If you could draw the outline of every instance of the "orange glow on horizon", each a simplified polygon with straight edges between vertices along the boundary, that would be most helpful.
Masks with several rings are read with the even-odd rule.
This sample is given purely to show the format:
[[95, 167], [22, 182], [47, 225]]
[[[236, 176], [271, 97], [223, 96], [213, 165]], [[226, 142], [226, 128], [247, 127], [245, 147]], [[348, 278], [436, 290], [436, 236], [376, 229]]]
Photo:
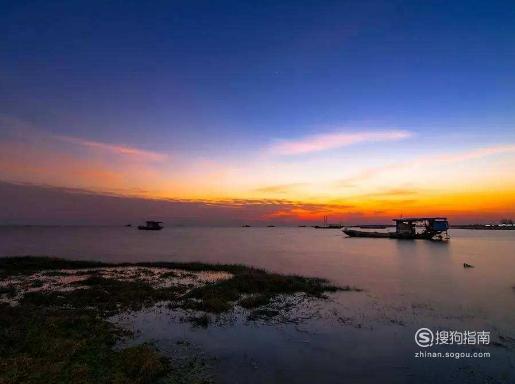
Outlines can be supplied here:
[[66, 137], [52, 137], [45, 139], [0, 141], [0, 180], [75, 189], [114, 196], [191, 203], [242, 209], [252, 205], [255, 220], [270, 220], [319, 222], [324, 215], [339, 221], [384, 220], [401, 215], [444, 215], [463, 219], [479, 217], [492, 220], [515, 215], [515, 181], [511, 168], [515, 146], [511, 145], [493, 146], [447, 154], [425, 155], [409, 160], [381, 162], [380, 165], [340, 164], [330, 157], [284, 161], [260, 155], [243, 163], [239, 161], [216, 162], [205, 158], [183, 158], [135, 148]]

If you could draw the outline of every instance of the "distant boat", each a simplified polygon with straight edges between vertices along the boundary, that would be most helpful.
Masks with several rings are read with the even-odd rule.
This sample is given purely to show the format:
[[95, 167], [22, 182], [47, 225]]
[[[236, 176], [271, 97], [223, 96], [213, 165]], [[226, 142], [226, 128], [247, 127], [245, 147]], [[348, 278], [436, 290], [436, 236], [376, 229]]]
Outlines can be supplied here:
[[246, 228], [251, 227], [251, 226], [247, 224], [243, 224], [245, 225], [242, 225], [242, 227]]
[[272, 228], [270, 227], [275, 227], [275, 225], [267, 225], [267, 227]]
[[141, 230], [159, 230], [163, 229], [163, 226], [160, 224], [163, 222], [155, 221], [146, 221], [146, 225], [144, 226], [138, 226], [138, 229]]
[[[393, 219], [396, 224], [396, 232], [382, 232], [362, 231], [345, 228], [343, 232], [351, 237], [385, 238], [398, 239], [420, 239], [442, 241], [448, 240], [449, 236], [447, 232], [449, 225], [447, 219], [442, 217], [424, 217], [420, 218], [409, 218]], [[417, 227], [423, 227], [422, 231], [417, 232]]]
[[126, 224], [125, 227], [132, 227], [132, 224]]

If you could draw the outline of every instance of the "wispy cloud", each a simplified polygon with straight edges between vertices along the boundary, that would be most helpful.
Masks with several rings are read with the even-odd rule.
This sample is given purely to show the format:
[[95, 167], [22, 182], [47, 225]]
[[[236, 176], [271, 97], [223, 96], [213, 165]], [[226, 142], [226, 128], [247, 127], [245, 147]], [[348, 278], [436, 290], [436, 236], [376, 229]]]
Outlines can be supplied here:
[[307, 183], [292, 183], [288, 184], [279, 184], [266, 186], [258, 188], [257, 187], [254, 191], [262, 193], [287, 193], [297, 189], [305, 186], [309, 184]]
[[444, 165], [496, 155], [510, 153], [515, 153], [515, 144], [509, 144], [505, 145], [501, 145], [485, 147], [456, 153], [448, 154], [441, 154], [417, 157], [410, 161], [398, 163], [388, 164], [381, 167], [377, 167], [365, 169], [354, 175], [343, 179], [338, 180], [335, 184], [340, 187], [353, 187], [356, 183], [367, 180], [392, 171], [425, 166]]
[[419, 163], [427, 161], [433, 161], [444, 164], [445, 163], [450, 163], [463, 161], [475, 159], [498, 154], [511, 153], [515, 152], [515, 144], [510, 144], [508, 145], [502, 145], [486, 147], [454, 154], [446, 155], [439, 155], [417, 159]]
[[133, 157], [143, 160], [159, 161], [167, 158], [166, 154], [123, 145], [111, 144], [89, 140], [70, 136], [63, 136], [59, 135], [54, 137], [62, 141], [86, 147], [97, 149], [115, 154]]
[[370, 131], [350, 133], [344, 132], [338, 132], [315, 135], [308, 136], [298, 139], [281, 141], [275, 144], [271, 148], [272, 152], [281, 155], [294, 155], [303, 154], [328, 150], [367, 142], [374, 142], [395, 141], [405, 139], [411, 137], [412, 133], [402, 130], [389, 130], [387, 131]]
[[393, 189], [388, 189], [376, 192], [368, 193], [361, 196], [368, 197], [400, 197], [414, 195], [418, 194], [419, 192], [418, 190], [407, 188], [391, 188]]
[[404, 163], [400, 163], [398, 164], [388, 164], [383, 166], [364, 169], [353, 175], [345, 178], [341, 179], [334, 183], [336, 187], [348, 188], [352, 188], [357, 186], [360, 182], [374, 178], [374, 177], [393, 170], [406, 168], [409, 165]]

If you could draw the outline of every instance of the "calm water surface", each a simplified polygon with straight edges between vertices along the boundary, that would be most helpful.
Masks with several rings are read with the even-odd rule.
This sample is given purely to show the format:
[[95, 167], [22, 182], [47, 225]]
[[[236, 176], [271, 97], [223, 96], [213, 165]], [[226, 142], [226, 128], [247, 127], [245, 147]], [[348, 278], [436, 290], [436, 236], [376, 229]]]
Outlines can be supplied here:
[[[272, 271], [324, 277], [336, 283], [364, 288], [364, 292], [345, 292], [332, 295], [330, 300], [313, 309], [319, 315], [300, 324], [267, 325], [235, 320], [231, 326], [217, 325], [204, 329], [192, 329], [188, 323], [182, 323], [165, 311], [144, 311], [118, 320], [140, 332], [139, 340], [154, 340], [163, 350], [176, 353], [177, 340], [188, 340], [215, 360], [215, 374], [221, 381], [265, 383], [290, 381], [296, 383], [321, 382], [328, 383], [425, 382], [515, 383], [515, 231], [478, 231], [452, 230], [450, 243], [348, 238], [340, 230], [319, 230], [308, 228], [170, 228], [156, 232], [110, 227], [0, 227], [0, 256], [39, 255], [118, 262], [167, 260], [239, 263], [265, 268]], [[437, 359], [416, 359], [413, 354], [421, 349], [414, 342], [414, 332], [422, 326], [435, 330], [488, 330], [494, 342], [487, 347], [461, 346], [438, 346], [424, 349], [433, 352], [491, 352], [491, 358]], [[475, 265], [474, 269], [463, 269], [463, 263]]]

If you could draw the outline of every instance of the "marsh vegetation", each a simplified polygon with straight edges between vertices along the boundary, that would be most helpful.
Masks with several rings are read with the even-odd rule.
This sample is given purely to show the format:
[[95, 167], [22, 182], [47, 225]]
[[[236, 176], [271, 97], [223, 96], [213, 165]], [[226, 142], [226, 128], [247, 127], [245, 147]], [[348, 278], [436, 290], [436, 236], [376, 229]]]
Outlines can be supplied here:
[[227, 312], [238, 306], [250, 310], [249, 318], [274, 317], [279, 311], [266, 308], [268, 304], [281, 295], [303, 294], [310, 297], [324, 298], [326, 293], [341, 290], [355, 290], [350, 287], [340, 288], [323, 279], [282, 275], [240, 265], [189, 263], [166, 263], [108, 264], [96, 262], [72, 261], [56, 258], [19, 257], [0, 259], [0, 383], [153, 383], [208, 382], [209, 378], [202, 374], [191, 364], [178, 364], [171, 359], [165, 359], [151, 344], [143, 344], [117, 349], [117, 342], [131, 335], [108, 320], [109, 316], [163, 304], [193, 313], [188, 319], [196, 327], [209, 327], [212, 315]]

